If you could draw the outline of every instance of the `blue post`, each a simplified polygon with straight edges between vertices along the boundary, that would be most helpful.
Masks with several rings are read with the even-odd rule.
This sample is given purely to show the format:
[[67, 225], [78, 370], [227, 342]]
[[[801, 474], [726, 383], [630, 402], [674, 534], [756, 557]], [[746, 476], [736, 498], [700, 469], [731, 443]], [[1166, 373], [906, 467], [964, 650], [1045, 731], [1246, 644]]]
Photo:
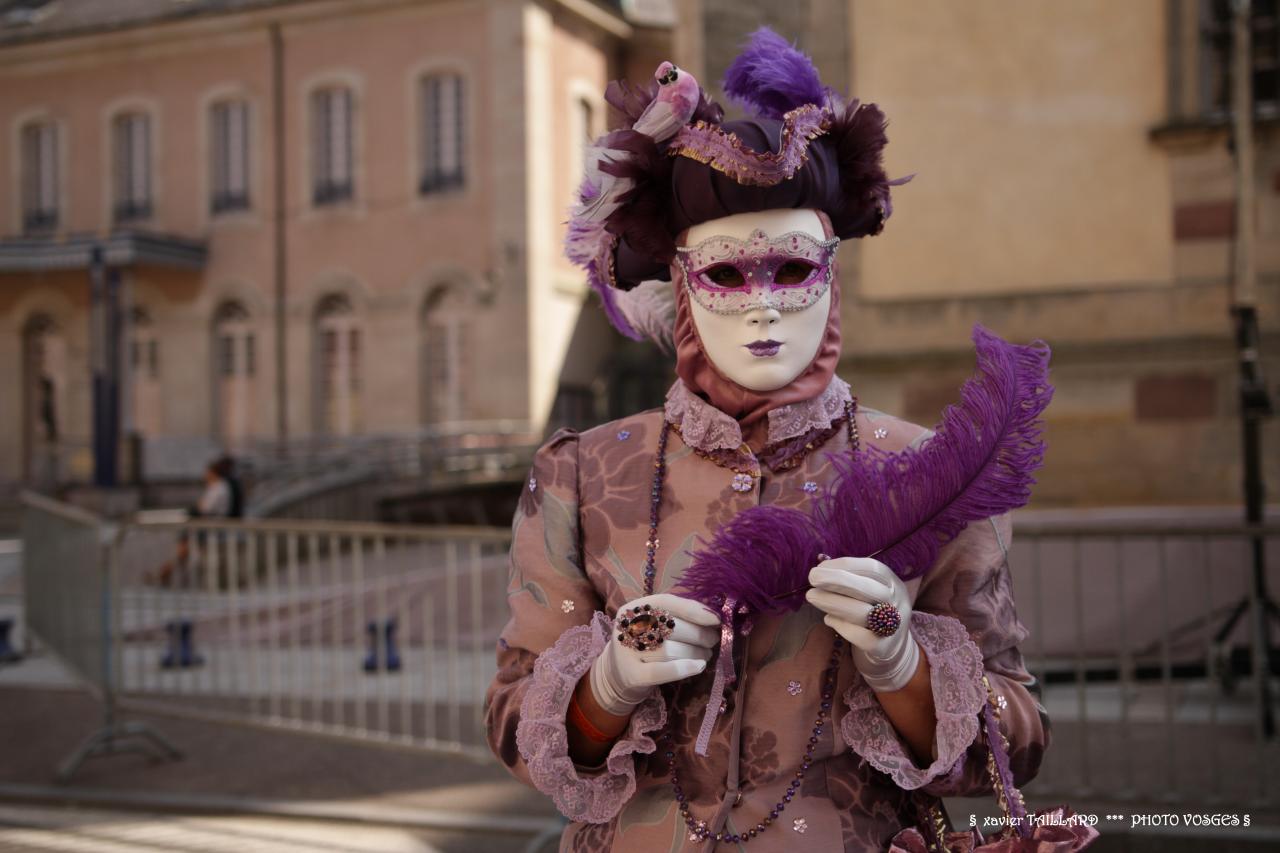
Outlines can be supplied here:
[[13, 619], [0, 619], [0, 663], [16, 663], [22, 659], [22, 655], [17, 652], [13, 647], [11, 642], [10, 635], [13, 625]]
[[177, 621], [170, 621], [166, 623], [167, 645], [167, 649], [161, 659], [160, 664], [161, 667], [167, 669], [177, 666], [178, 662], [178, 650], [179, 642], [178, 638], [179, 630], [179, 625]]
[[371, 620], [367, 625], [366, 631], [368, 639], [368, 650], [363, 662], [363, 670], [368, 673], [376, 672], [378, 668], [378, 634], [377, 623]]
[[194, 643], [194, 628], [192, 622], [184, 619], [180, 623], [179, 631], [180, 645], [180, 665], [184, 668], [202, 665], [204, 661], [202, 656], [196, 651]]
[[385, 622], [385, 631], [386, 667], [387, 671], [394, 672], [398, 672], [401, 668], [401, 658], [397, 648], [395, 636], [396, 632], [396, 623], [394, 619], [390, 619]]

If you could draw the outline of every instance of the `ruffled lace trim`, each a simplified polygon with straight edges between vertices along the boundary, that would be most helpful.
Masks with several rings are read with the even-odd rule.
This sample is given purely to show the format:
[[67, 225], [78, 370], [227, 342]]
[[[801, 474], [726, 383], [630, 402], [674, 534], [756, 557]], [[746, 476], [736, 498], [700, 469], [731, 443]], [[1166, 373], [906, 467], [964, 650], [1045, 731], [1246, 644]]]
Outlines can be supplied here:
[[920, 788], [937, 778], [959, 773], [967, 749], [979, 735], [979, 716], [986, 694], [981, 679], [984, 671], [982, 655], [963, 624], [955, 617], [916, 611], [911, 614], [911, 630], [928, 659], [937, 722], [936, 733], [937, 756], [927, 768], [918, 767], [870, 687], [859, 676], [843, 697], [850, 709], [841, 722], [841, 733], [848, 746], [874, 767], [889, 775], [897, 786], [905, 790]]
[[516, 734], [517, 748], [526, 763], [531, 781], [538, 790], [552, 798], [560, 812], [570, 820], [597, 823], [609, 822], [635, 792], [635, 766], [633, 753], [650, 754], [656, 750], [656, 742], [645, 733], [664, 727], [667, 713], [662, 694], [657, 688], [633, 711], [627, 730], [613, 745], [601, 773], [584, 777], [568, 753], [566, 718], [571, 693], [612, 636], [612, 623], [605, 614], [597, 611], [590, 624], [572, 627], [538, 656], [522, 704]]
[[850, 386], [838, 376], [834, 374], [823, 393], [812, 399], [772, 409], [768, 412], [769, 426], [767, 443], [771, 444], [804, 435], [812, 430], [829, 428], [832, 422], [843, 417], [845, 404], [852, 399]]
[[[691, 391], [678, 377], [667, 393], [664, 409], [666, 420], [679, 425], [682, 439], [687, 444], [705, 452], [717, 450], [737, 450], [743, 441], [740, 427], [736, 419], [715, 407]], [[766, 446], [801, 436], [814, 429], [828, 428], [834, 420], [844, 416], [844, 405], [852, 399], [850, 386], [834, 373], [828, 387], [816, 397], [772, 409], [768, 413], [768, 431]]]

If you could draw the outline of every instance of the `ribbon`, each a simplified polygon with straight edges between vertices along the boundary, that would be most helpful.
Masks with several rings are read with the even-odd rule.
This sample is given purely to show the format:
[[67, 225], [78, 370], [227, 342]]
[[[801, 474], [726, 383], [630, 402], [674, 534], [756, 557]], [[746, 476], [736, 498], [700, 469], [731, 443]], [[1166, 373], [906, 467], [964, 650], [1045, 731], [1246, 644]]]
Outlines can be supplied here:
[[736, 675], [734, 671], [733, 648], [735, 600], [726, 596], [721, 607], [721, 639], [715, 673], [703, 720], [695, 744], [695, 753], [704, 757], [707, 753], [710, 737], [724, 701], [725, 688], [736, 682]]

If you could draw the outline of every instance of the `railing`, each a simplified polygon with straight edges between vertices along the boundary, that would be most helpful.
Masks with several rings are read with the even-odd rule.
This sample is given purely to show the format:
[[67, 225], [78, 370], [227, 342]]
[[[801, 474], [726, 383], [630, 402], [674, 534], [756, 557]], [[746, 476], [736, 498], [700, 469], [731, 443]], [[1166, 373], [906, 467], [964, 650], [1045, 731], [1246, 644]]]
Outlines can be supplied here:
[[285, 521], [108, 524], [88, 514], [28, 493], [26, 502], [24, 578], [30, 630], [106, 700], [109, 720], [91, 742], [62, 766], [67, 779], [86, 756], [115, 749], [118, 741], [141, 733], [115, 723], [115, 710], [147, 711], [226, 722], [276, 727], [491, 760], [482, 728], [482, 696], [495, 671], [494, 640], [506, 619], [508, 530]]
[[527, 469], [540, 438], [526, 423], [513, 421], [443, 423], [411, 434], [357, 436], [340, 438], [319, 436], [291, 441], [283, 447], [265, 444], [250, 448], [245, 457], [254, 484], [251, 496], [251, 514], [262, 517], [276, 514], [281, 509], [334, 486], [348, 486], [372, 480], [411, 479], [439, 481], [444, 484], [495, 479]]
[[1019, 617], [1032, 633], [1021, 646], [1030, 671], [1038, 678], [1050, 719], [1052, 741], [1038, 778], [1029, 787], [1030, 793], [1070, 797], [1274, 807], [1278, 801], [1274, 769], [1280, 750], [1272, 723], [1280, 705], [1274, 677], [1280, 670], [1279, 629], [1270, 624], [1270, 673], [1262, 653], [1262, 627], [1278, 614], [1256, 595], [1252, 550], [1255, 540], [1265, 545], [1269, 589], [1280, 589], [1280, 525], [1274, 522], [1250, 528], [1238, 523], [1041, 523], [1015, 520], [1010, 560]]
[[[120, 606], [117, 644], [120, 704], [227, 721], [271, 725], [490, 759], [480, 719], [484, 691], [495, 672], [494, 641], [506, 618], [507, 530], [415, 527], [324, 522], [266, 522], [131, 525], [122, 529], [113, 546]], [[187, 559], [173, 561], [175, 550], [185, 537]]]
[[[110, 700], [107, 705], [293, 730], [491, 760], [482, 729], [481, 697], [495, 670], [493, 641], [506, 619], [508, 530], [288, 521], [106, 524], [84, 513], [28, 495], [24, 568], [30, 631]], [[1268, 725], [1267, 685], [1274, 703], [1280, 653], [1273, 651], [1268, 675], [1259, 635], [1266, 607], [1256, 596], [1252, 560], [1254, 541], [1265, 543], [1270, 587], [1280, 587], [1280, 524], [1055, 525], [1015, 519], [1010, 559], [1018, 615], [1031, 632], [1021, 646], [1051, 720], [1052, 743], [1029, 795], [1270, 808], [1280, 801], [1274, 776], [1280, 745]]]
[[[292, 439], [284, 443], [267, 440], [248, 440], [232, 448], [243, 477], [249, 485], [249, 515], [268, 518], [291, 506], [329, 491], [372, 481], [407, 480], [438, 481], [445, 485], [500, 478], [527, 468], [542, 437], [527, 421], [507, 420], [448, 422], [404, 433], [385, 433], [348, 436], [311, 436]], [[144, 440], [144, 470], [148, 478], [197, 478], [210, 460], [222, 451], [210, 439], [161, 437]]]

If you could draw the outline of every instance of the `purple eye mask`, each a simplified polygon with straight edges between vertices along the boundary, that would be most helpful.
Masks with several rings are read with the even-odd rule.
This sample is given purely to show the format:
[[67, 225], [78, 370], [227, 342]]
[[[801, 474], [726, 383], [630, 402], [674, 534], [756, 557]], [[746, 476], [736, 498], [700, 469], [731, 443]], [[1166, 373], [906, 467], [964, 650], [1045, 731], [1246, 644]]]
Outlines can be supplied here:
[[804, 232], [792, 231], [771, 239], [757, 228], [746, 241], [726, 236], [713, 236], [692, 247], [677, 249], [676, 257], [684, 273], [685, 285], [691, 298], [708, 311], [721, 314], [741, 313], [757, 308], [774, 308], [780, 311], [798, 311], [812, 306], [827, 292], [833, 276], [833, 262], [839, 238], [820, 240]]

